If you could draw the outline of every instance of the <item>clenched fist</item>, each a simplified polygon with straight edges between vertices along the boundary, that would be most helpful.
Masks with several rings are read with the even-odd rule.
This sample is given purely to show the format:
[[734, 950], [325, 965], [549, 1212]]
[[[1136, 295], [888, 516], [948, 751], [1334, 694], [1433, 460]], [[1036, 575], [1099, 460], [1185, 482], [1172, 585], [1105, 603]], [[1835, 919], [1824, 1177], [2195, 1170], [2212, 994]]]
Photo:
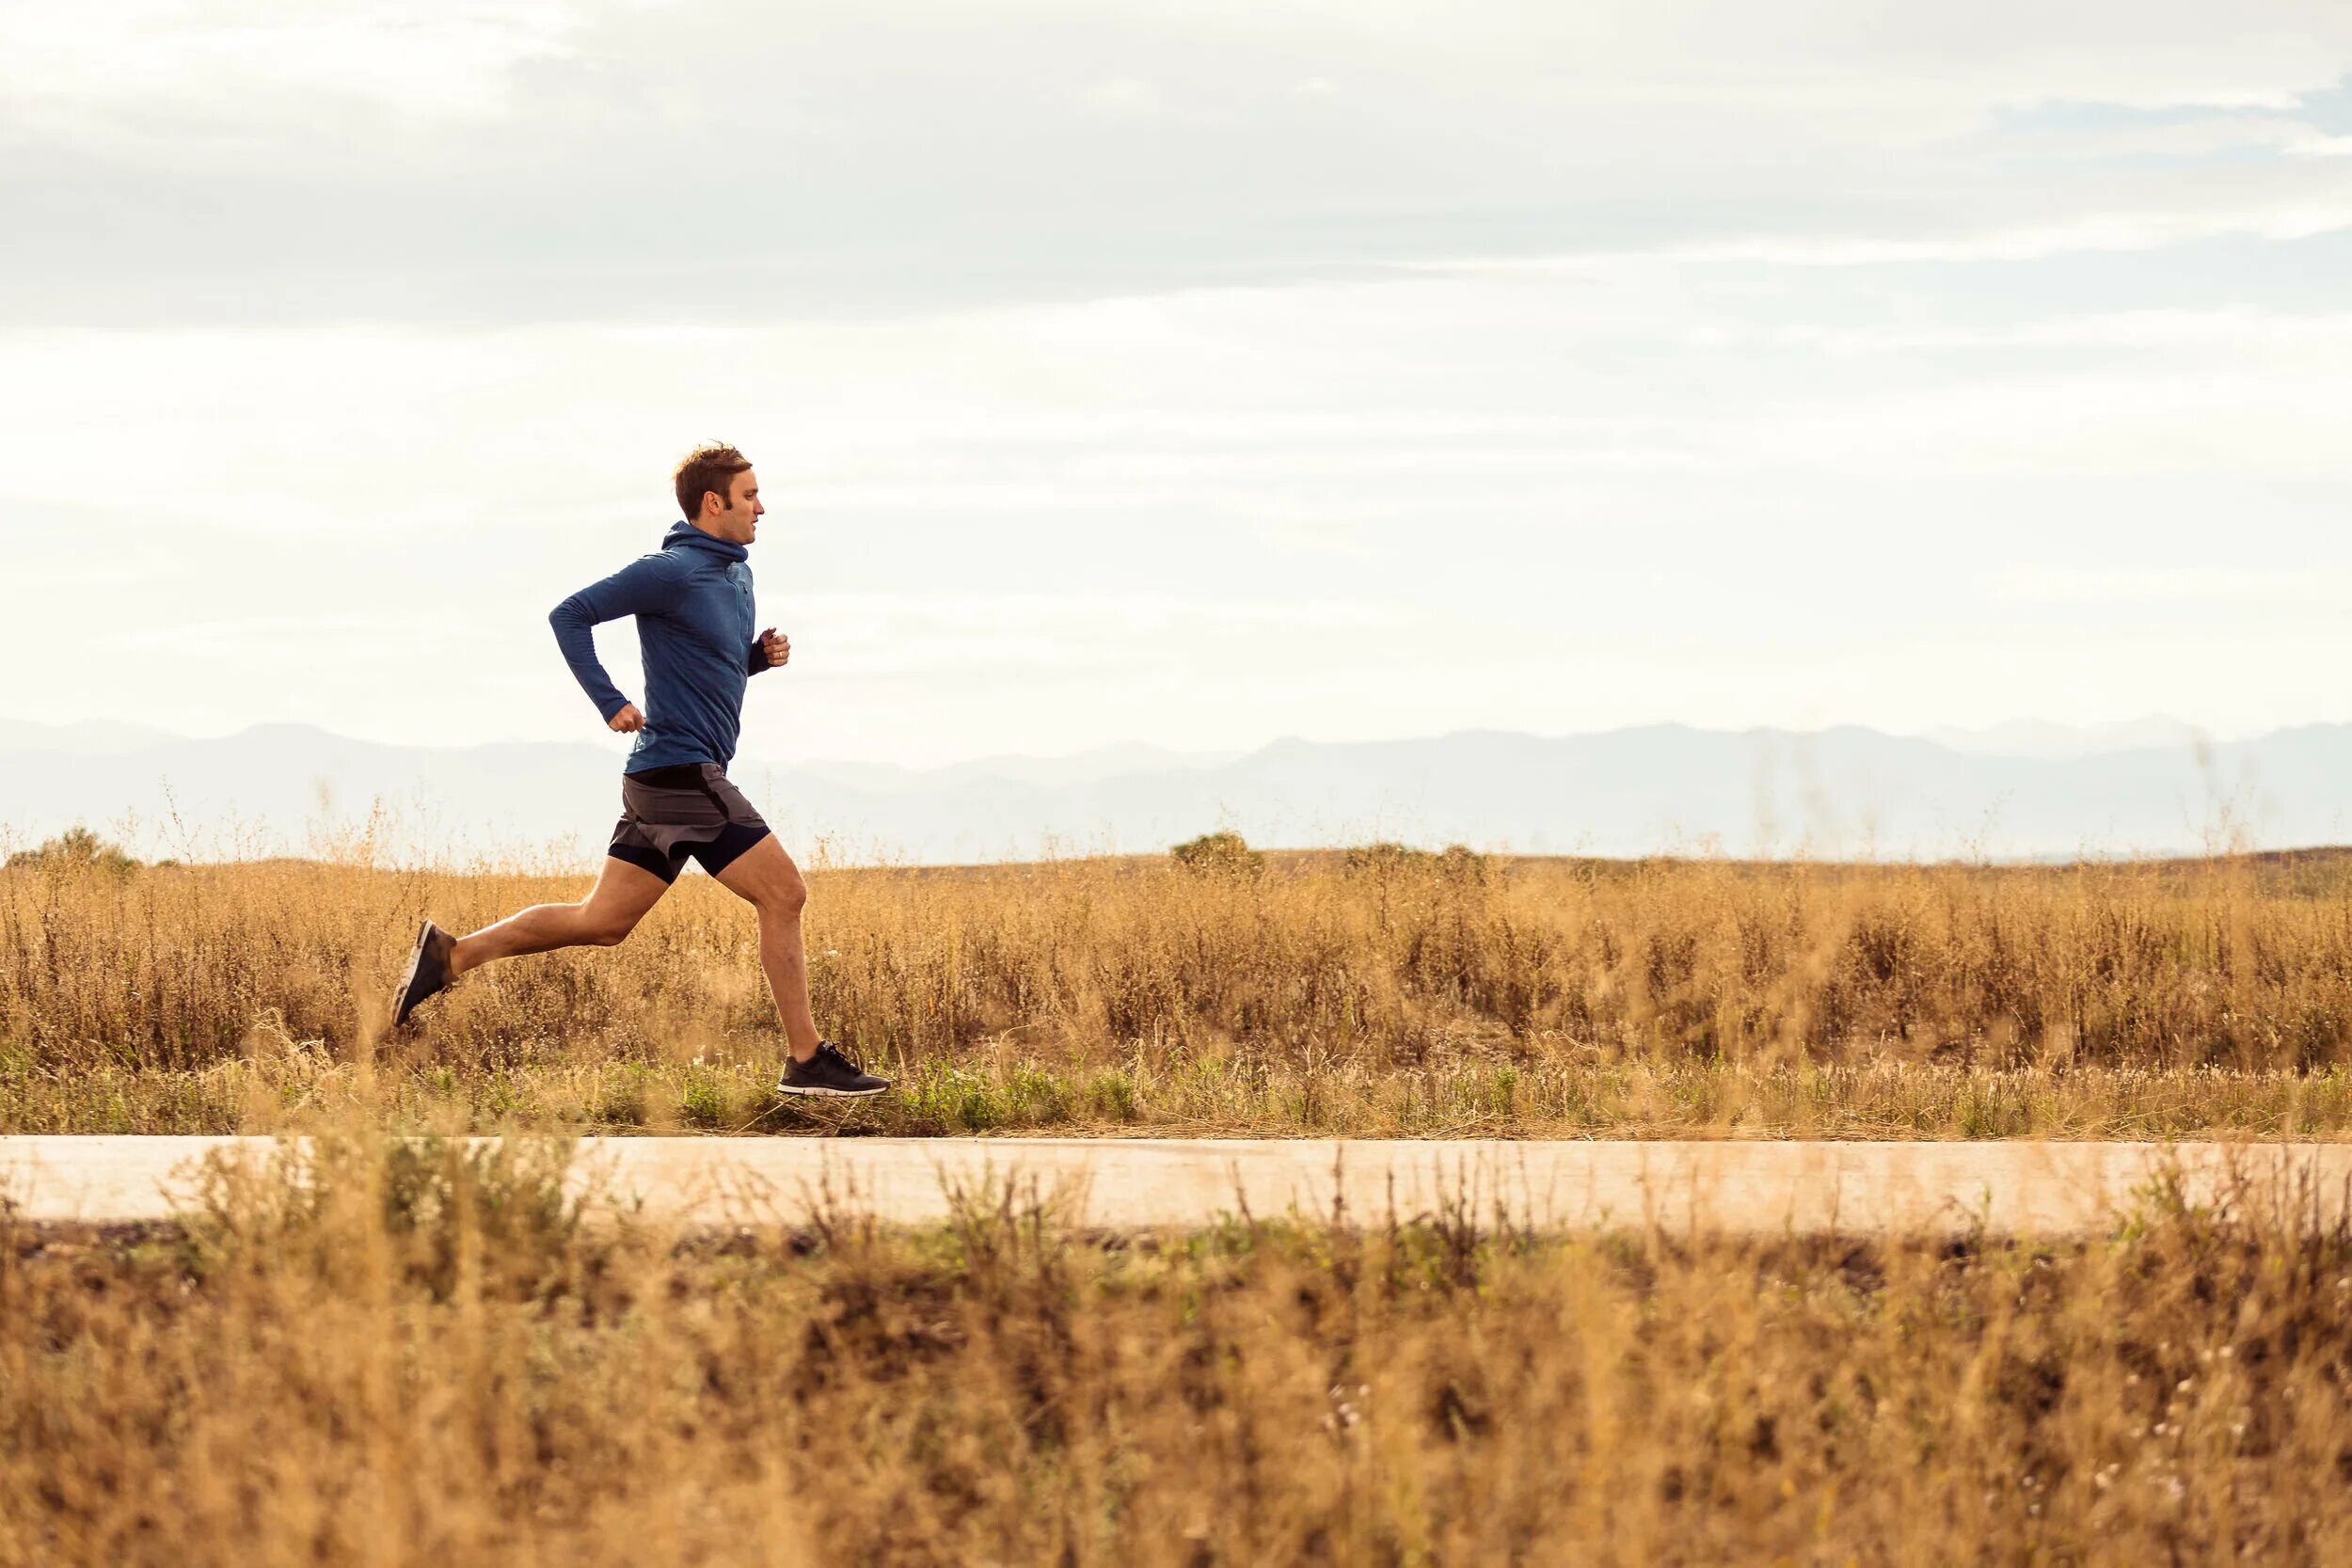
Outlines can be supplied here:
[[766, 657], [767, 667], [773, 668], [780, 667], [787, 663], [790, 656], [790, 646], [788, 637], [784, 636], [771, 626], [761, 633], [758, 641]]
[[609, 727], [615, 732], [628, 733], [641, 730], [644, 722], [644, 716], [634, 704], [626, 704], [609, 721]]

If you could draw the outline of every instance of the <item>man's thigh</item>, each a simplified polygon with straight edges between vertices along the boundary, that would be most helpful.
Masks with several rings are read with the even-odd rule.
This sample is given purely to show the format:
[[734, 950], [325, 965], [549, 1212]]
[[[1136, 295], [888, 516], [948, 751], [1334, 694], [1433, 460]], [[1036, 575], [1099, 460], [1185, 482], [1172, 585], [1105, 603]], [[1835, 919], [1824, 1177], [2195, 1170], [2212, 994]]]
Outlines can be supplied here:
[[714, 874], [716, 879], [732, 892], [761, 908], [799, 908], [805, 898], [805, 886], [799, 870], [773, 833], [770, 832]]
[[582, 908], [591, 915], [630, 927], [656, 905], [670, 888], [670, 880], [642, 866], [610, 855], [604, 860], [596, 883]]

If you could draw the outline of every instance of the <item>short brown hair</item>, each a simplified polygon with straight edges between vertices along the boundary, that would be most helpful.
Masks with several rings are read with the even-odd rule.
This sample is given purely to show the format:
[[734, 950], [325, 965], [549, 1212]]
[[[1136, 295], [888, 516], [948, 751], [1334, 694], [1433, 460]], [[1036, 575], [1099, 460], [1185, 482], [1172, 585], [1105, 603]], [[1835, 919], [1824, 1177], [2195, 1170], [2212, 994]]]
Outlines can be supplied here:
[[691, 522], [699, 516], [701, 499], [706, 492], [718, 494], [723, 506], [731, 504], [732, 477], [753, 467], [748, 459], [733, 446], [720, 443], [706, 443], [692, 450], [677, 466], [675, 475], [675, 493], [684, 517]]

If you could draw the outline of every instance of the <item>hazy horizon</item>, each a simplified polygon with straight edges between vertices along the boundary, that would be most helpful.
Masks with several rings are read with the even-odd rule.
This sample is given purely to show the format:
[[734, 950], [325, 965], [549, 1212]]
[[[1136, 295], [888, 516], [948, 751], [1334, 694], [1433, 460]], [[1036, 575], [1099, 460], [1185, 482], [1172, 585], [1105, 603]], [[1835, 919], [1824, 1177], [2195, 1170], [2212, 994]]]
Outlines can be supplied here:
[[[1395, 740], [1325, 742], [1295, 738], [1236, 753], [1117, 746], [1052, 759], [1009, 754], [934, 769], [788, 755], [752, 741], [729, 771], [794, 852], [871, 863], [967, 863], [1059, 858], [1073, 852], [1152, 852], [1218, 828], [1263, 845], [1334, 847], [1382, 840], [1505, 852], [1634, 856], [1674, 852], [1891, 860], [2107, 858], [2351, 843], [2352, 724], [2312, 726], [2213, 744], [2162, 721], [2085, 731], [2041, 724], [1918, 738], [1867, 729], [1723, 731], [1665, 724], [1556, 737], [1485, 729]], [[461, 748], [381, 746], [304, 724], [274, 723], [203, 741], [100, 726], [66, 733], [22, 725], [0, 729], [0, 760], [16, 764], [0, 804], [0, 848], [24, 847], [74, 825], [105, 828], [143, 858], [227, 859], [363, 841], [377, 864], [523, 858], [561, 870], [591, 870], [600, 858], [626, 743], [528, 742]]]
[[[1232, 757], [1287, 741], [1342, 745], [1406, 742], [1465, 733], [1518, 734], [1541, 738], [1592, 737], [1650, 728], [1683, 728], [1704, 733], [1734, 735], [1765, 731], [1804, 736], [1850, 728], [1995, 754], [2032, 755], [2037, 737], [2046, 744], [2120, 748], [2201, 740], [2218, 744], [2256, 739], [2284, 731], [2344, 721], [2316, 720], [2234, 730], [2217, 730], [2154, 712], [2072, 724], [2026, 714], [1979, 725], [1935, 725], [1914, 729], [1828, 723], [1806, 726], [1692, 724], [1669, 717], [1585, 730], [1536, 731], [1497, 726], [1456, 726], [1450, 730], [1352, 736], [1284, 732], [1244, 746], [1216, 748], [1186, 745], [1183, 736], [1118, 736], [1061, 752], [992, 751], [909, 765], [846, 756], [806, 756], [811, 763], [909, 767], [917, 770], [959, 768], [992, 760], [1065, 760], [1118, 752], [1149, 752], [1182, 757]], [[262, 728], [295, 727], [375, 745], [450, 750], [486, 746], [577, 742], [603, 748], [624, 759], [634, 737], [602, 733], [548, 737], [496, 736], [465, 742], [384, 740], [306, 720], [264, 720], [197, 732], [147, 721], [98, 717], [53, 721], [0, 715], [0, 752], [29, 730], [95, 733], [124, 732], [163, 740], [199, 742], [230, 739]], [[749, 758], [764, 752], [763, 739], [746, 730], [738, 755]], [[2002, 751], [2004, 741], [2018, 742], [2019, 750]]]

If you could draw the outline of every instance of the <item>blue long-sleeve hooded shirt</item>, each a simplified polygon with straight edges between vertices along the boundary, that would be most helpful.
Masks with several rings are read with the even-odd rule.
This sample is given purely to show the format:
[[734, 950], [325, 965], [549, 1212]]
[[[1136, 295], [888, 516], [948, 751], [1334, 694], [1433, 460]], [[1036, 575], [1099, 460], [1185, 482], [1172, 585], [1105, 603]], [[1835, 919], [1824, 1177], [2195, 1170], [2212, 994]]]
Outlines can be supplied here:
[[754, 634], [755, 600], [747, 549], [679, 520], [663, 538], [660, 548], [562, 601], [548, 615], [558, 645], [580, 684], [608, 723], [628, 703], [596, 657], [592, 626], [628, 615], [636, 617], [645, 684], [644, 722], [623, 767], [625, 773], [700, 761], [727, 766], [735, 752], [747, 677], [767, 666]]

